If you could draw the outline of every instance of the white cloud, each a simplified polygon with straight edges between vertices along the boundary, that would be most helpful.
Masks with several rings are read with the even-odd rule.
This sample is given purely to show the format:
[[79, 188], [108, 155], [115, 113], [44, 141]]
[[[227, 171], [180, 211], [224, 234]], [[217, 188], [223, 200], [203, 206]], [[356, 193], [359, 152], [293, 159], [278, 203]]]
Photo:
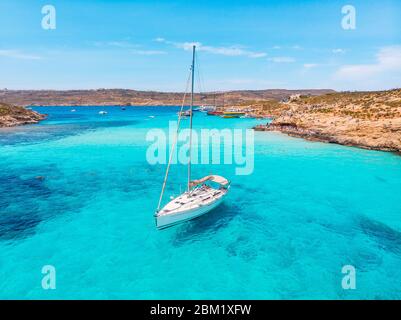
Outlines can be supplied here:
[[252, 58], [261, 58], [266, 56], [266, 53], [262, 52], [254, 52], [246, 50], [241, 47], [232, 46], [228, 47], [222, 47], [206, 46], [199, 42], [193, 43], [187, 42], [185, 43], [176, 43], [175, 46], [182, 49], [187, 50], [192, 49], [193, 45], [196, 45], [199, 51], [207, 52], [213, 54], [229, 56], [246, 56]]
[[303, 47], [302, 47], [298, 45], [287, 45], [283, 46], [279, 45], [274, 45], [272, 48], [272, 49], [277, 50], [283, 49], [298, 50], [303, 50]]
[[319, 65], [315, 63], [307, 63], [302, 66], [306, 69], [310, 69], [315, 68]]
[[176, 42], [168, 41], [163, 38], [158, 38], [154, 40], [156, 41], [168, 44], [187, 51], [192, 50], [194, 44], [199, 52], [200, 51], [207, 52], [213, 54], [229, 56], [245, 56], [251, 58], [260, 58], [268, 56], [265, 52], [256, 52], [247, 50], [240, 46], [230, 46], [226, 47], [220, 46], [221, 47], [211, 46], [205, 45], [200, 42]]
[[159, 50], [153, 50], [143, 49], [141, 45], [132, 43], [125, 41], [109, 41], [107, 42], [95, 42], [94, 44], [99, 47], [111, 47], [125, 49], [129, 49], [129, 52], [133, 54], [140, 55], [160, 55], [167, 54], [167, 52]]
[[139, 47], [139, 45], [130, 43], [131, 42], [123, 41], [111, 41], [105, 42], [97, 41], [99, 42], [94, 42], [94, 45], [100, 47], [109, 47], [128, 48], [132, 48]]
[[335, 78], [339, 79], [354, 80], [361, 80], [365, 79], [369, 77], [380, 75], [389, 72], [401, 72], [401, 46], [391, 46], [389, 47], [385, 47], [380, 49], [376, 56], [376, 62], [371, 64], [364, 64], [346, 65], [341, 67], [335, 74]]
[[168, 54], [164, 51], [156, 50], [136, 50], [137, 49], [129, 51], [134, 54], [141, 55], [161, 55]]
[[111, 42], [107, 42], [106, 45], [111, 46], [123, 48], [135, 47], [137, 45], [132, 44], [128, 42], [120, 41], [109, 41]]
[[137, 48], [141, 46], [127, 41], [98, 41], [93, 44], [98, 47], [112, 47], [128, 49], [131, 48]]
[[289, 57], [272, 57], [274, 58], [270, 58], [267, 60], [277, 63], [292, 63], [296, 61], [295, 58]]
[[0, 56], [18, 59], [31, 60], [37, 60], [41, 59], [41, 57], [36, 55], [28, 54], [22, 52], [18, 50], [7, 50], [1, 49], [0, 52]]
[[343, 54], [347, 51], [345, 49], [337, 48], [335, 49], [334, 50], [333, 48], [332, 53], [337, 54]]
[[249, 52], [244, 54], [247, 55], [251, 58], [262, 58], [267, 56], [267, 54], [263, 52]]
[[187, 51], [192, 50], [193, 46], [196, 46], [199, 51], [201, 44], [200, 42], [189, 42], [177, 43], [168, 41], [164, 41], [165, 43], [173, 45], [177, 48], [183, 49]]

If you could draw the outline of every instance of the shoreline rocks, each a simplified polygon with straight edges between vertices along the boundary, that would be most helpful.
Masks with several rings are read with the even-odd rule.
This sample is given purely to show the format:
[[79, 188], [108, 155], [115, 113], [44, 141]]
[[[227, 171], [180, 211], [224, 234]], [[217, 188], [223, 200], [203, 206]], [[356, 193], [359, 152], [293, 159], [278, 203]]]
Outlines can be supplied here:
[[357, 142], [353, 140], [342, 137], [338, 137], [314, 131], [309, 129], [301, 128], [295, 125], [291, 125], [285, 124], [286, 125], [276, 124], [267, 124], [265, 125], [259, 125], [252, 128], [256, 131], [267, 131], [280, 132], [296, 138], [302, 138], [311, 141], [330, 143], [338, 144], [346, 146], [357, 147], [364, 149], [381, 151], [401, 153], [401, 149], [395, 146], [381, 145], [371, 145], [365, 142]]
[[372, 150], [376, 150], [401, 153], [401, 89], [382, 91], [383, 92], [351, 93], [339, 93], [310, 98], [300, 99], [295, 102], [285, 104], [281, 113], [269, 124], [254, 127], [255, 131], [278, 131], [294, 137], [303, 138], [312, 141], [326, 142]]
[[24, 108], [19, 106], [14, 106], [2, 103], [0, 103], [0, 127], [11, 127], [28, 124], [34, 124], [46, 118], [46, 115], [41, 114], [37, 112], [30, 110]]

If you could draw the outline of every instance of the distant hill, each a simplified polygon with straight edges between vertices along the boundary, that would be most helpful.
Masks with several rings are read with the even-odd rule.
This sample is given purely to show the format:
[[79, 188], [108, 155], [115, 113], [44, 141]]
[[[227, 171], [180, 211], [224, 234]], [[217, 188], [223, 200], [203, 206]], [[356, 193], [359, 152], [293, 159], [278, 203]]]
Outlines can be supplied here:
[[[182, 103], [183, 93], [175, 92], [140, 91], [124, 89], [99, 89], [97, 90], [69, 90], [65, 91], [43, 90], [0, 90], [0, 101], [11, 104], [27, 106], [47, 105], [48, 106], [55, 105], [60, 106], [67, 105], [71, 106], [80, 105], [179, 105]], [[274, 100], [279, 101], [284, 99], [288, 99], [291, 95], [297, 94], [314, 96], [333, 92], [335, 91], [327, 89], [315, 90], [298, 90], [270, 89], [268, 90], [242, 90], [222, 92], [213, 92], [195, 95], [195, 102], [199, 105], [205, 104], [226, 105], [235, 105], [264, 100]]]

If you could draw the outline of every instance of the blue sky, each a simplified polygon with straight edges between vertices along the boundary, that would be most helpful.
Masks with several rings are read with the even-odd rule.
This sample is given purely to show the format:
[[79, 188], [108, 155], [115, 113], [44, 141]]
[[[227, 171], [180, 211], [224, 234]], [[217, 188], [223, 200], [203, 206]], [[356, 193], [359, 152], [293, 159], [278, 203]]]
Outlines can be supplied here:
[[[196, 1], [60, 0], [0, 0], [0, 88], [19, 89], [73, 89], [126, 88], [142, 90], [183, 91], [191, 58], [189, 49], [192, 43], [199, 45], [199, 62], [205, 90], [254, 89], [285, 88], [289, 89], [306, 88], [331, 88], [339, 90], [374, 90], [401, 87], [401, 1], [395, 0], [299, 1], [234, 1]], [[356, 30], [343, 30], [341, 23], [343, 16], [340, 9], [347, 4], [354, 5], [356, 12]], [[56, 9], [56, 30], [44, 30], [41, 26], [43, 5], [52, 4]]]

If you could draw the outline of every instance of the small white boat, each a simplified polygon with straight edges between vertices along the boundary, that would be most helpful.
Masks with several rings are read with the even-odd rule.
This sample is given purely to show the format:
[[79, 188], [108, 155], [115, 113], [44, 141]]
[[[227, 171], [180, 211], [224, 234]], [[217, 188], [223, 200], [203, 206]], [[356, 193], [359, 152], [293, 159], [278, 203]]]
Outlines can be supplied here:
[[187, 111], [178, 112], [177, 114], [183, 118], [187, 118], [191, 116], [192, 114], [193, 116], [193, 112], [189, 110], [185, 110]]
[[100, 111], [99, 114], [101, 115], [105, 115], [109, 112], [105, 111]]
[[[185, 117], [187, 111], [190, 118], [190, 140], [192, 143], [192, 128], [194, 97], [194, 80], [195, 58], [195, 51], [196, 47], [194, 45], [193, 50], [193, 58], [191, 70], [192, 79], [191, 102], [190, 109], [184, 112], [183, 110], [185, 101], [184, 100], [179, 113], [177, 128], [177, 134], [172, 146], [161, 193], [157, 209], [154, 215], [156, 222], [156, 228], [161, 229], [166, 228], [201, 216], [209, 212], [221, 204], [229, 190], [230, 182], [224, 177], [217, 175], [208, 175], [201, 179], [191, 181], [191, 158], [188, 162], [187, 191], [174, 198], [161, 209], [161, 205], [167, 181], [172, 158], [178, 137], [178, 131], [180, 127], [181, 119]], [[191, 155], [191, 142], [188, 150]], [[213, 184], [218, 186], [213, 186]]]
[[76, 112], [76, 109], [71, 109], [70, 112]]
[[214, 111], [216, 110], [216, 106], [210, 105], [203, 105], [199, 107], [198, 110], [198, 111], [206, 113], [206, 112], [210, 111]]

